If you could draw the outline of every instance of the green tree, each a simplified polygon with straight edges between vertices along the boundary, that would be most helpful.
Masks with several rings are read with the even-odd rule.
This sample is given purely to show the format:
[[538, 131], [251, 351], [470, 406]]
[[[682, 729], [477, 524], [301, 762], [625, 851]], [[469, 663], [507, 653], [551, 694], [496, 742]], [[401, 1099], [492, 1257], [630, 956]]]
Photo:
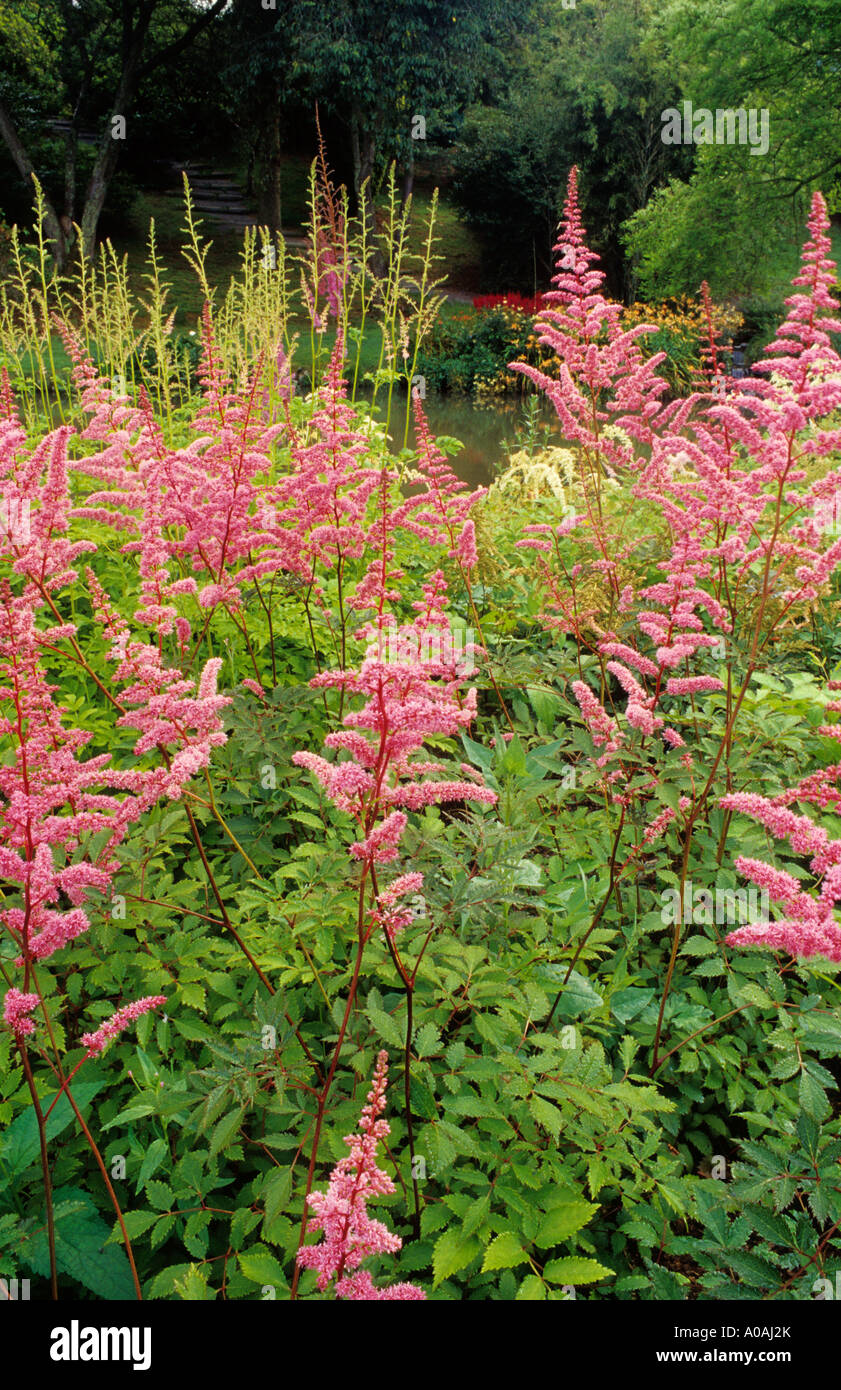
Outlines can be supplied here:
[[645, 204], [666, 173], [665, 149], [660, 138], [659, 113], [675, 94], [667, 54], [653, 27], [654, 0], [581, 0], [571, 9], [560, 0], [546, 0], [535, 10], [521, 42], [508, 55], [505, 77], [493, 102], [470, 107], [455, 154], [456, 193], [469, 220], [485, 239], [487, 275], [507, 285], [535, 289], [551, 276], [554, 235], [570, 165], [580, 165], [585, 209], [592, 240], [604, 259], [613, 290], [633, 295], [633, 264], [626, 263], [620, 230], [625, 219]]
[[274, 231], [281, 230], [283, 146], [285, 118], [303, 104], [306, 84], [298, 66], [293, 70], [292, 45], [296, 21], [294, 7], [288, 5], [280, 11], [256, 6], [253, 0], [233, 0], [232, 10], [224, 18], [227, 60], [223, 69], [221, 98], [244, 141], [248, 154], [249, 192], [253, 182], [260, 206], [261, 221]]
[[468, 101], [482, 79], [495, 46], [514, 31], [520, 15], [528, 9], [532, 0], [336, 0], [326, 7], [318, 0], [306, 0], [296, 7], [295, 71], [304, 74], [312, 94], [347, 125], [352, 150], [354, 191], [358, 199], [365, 183], [373, 180], [379, 162], [396, 158], [404, 164], [404, 193], [411, 192], [414, 149], [434, 111], [442, 107], [451, 110]]
[[[694, 109], [768, 111], [768, 153], [752, 156], [747, 145], [707, 144], [691, 146], [691, 167], [671, 170], [668, 184], [648, 206], [630, 219], [626, 231], [627, 244], [639, 261], [643, 285], [650, 293], [669, 294], [694, 290], [705, 276], [716, 293], [766, 293], [779, 277], [779, 255], [794, 244], [810, 194], [818, 186], [837, 202], [841, 155], [837, 135], [841, 113], [841, 9], [835, 0], [727, 0], [671, 0], [658, 19], [658, 27], [672, 57], [683, 99], [691, 101]], [[686, 149], [671, 145], [678, 165], [686, 160]]]
[[[45, 226], [59, 269], [65, 266], [72, 241], [72, 222], [79, 221], [85, 254], [93, 255], [98, 224], [109, 185], [117, 167], [126, 124], [144, 83], [188, 48], [222, 13], [230, 0], [208, 0], [203, 4], [183, 0], [87, 0], [0, 0], [0, 134], [21, 177], [28, 183], [37, 172], [37, 146], [48, 132], [64, 132], [64, 177], [61, 198], [53, 191], [46, 196]], [[99, 133], [92, 169], [81, 201], [76, 192], [80, 130], [86, 122], [96, 123]]]

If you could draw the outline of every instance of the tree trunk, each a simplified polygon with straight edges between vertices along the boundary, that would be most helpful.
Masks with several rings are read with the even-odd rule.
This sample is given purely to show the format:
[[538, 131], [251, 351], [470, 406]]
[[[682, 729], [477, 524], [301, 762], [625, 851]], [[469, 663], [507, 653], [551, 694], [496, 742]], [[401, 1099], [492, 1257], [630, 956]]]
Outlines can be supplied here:
[[[0, 101], [0, 133], [21, 176], [34, 187], [32, 181], [35, 176], [35, 170], [21, 141], [13, 122], [4, 105]], [[65, 268], [68, 256], [68, 245], [66, 236], [55, 210], [50, 200], [42, 189], [44, 204], [44, 229], [55, 260], [57, 269], [61, 273]]]
[[280, 233], [282, 226], [281, 190], [282, 186], [282, 152], [280, 110], [276, 100], [270, 136], [271, 141], [269, 163], [268, 198], [268, 224], [271, 232]]
[[66, 135], [65, 149], [64, 204], [63, 215], [72, 223], [75, 216], [76, 186], [76, 170], [78, 139], [75, 127], [71, 126]]
[[[118, 159], [117, 142], [112, 138], [109, 120], [109, 128], [101, 142], [87, 189], [81, 222], [83, 253], [88, 260], [92, 260], [95, 253], [97, 230], [99, 220], [107, 193], [108, 185], [115, 171]], [[118, 110], [115, 114], [124, 114]]]
[[[229, 0], [209, 0], [204, 12], [191, 23], [178, 38], [157, 51], [142, 67], [141, 60], [153, 14], [161, 0], [122, 0], [122, 70], [111, 114], [128, 120], [139, 83], [156, 69], [187, 48], [225, 9]], [[112, 135], [112, 124], [110, 119], [103, 135], [86, 195], [81, 222], [84, 254], [90, 258], [94, 255], [97, 227], [110, 180], [118, 163], [118, 146]], [[44, 225], [59, 271], [66, 266], [69, 241], [62, 223], [69, 224], [70, 216], [68, 210], [60, 220], [48, 198], [44, 195]], [[0, 134], [8, 147], [14, 163], [27, 182], [36, 173], [5, 106], [0, 101]], [[72, 180], [68, 183], [69, 166], [67, 155], [65, 165], [65, 197], [69, 193], [75, 203], [75, 142], [72, 153]], [[74, 123], [90, 78], [85, 78], [73, 115]]]
[[124, 55], [122, 71], [109, 118], [102, 136], [86, 193], [81, 223], [83, 253], [87, 259], [93, 259], [95, 252], [97, 227], [107, 193], [108, 186], [118, 163], [120, 141], [114, 138], [114, 117], [120, 117], [127, 123], [137, 89], [140, 61], [154, 4], [150, 1], [133, 31], [130, 46]]

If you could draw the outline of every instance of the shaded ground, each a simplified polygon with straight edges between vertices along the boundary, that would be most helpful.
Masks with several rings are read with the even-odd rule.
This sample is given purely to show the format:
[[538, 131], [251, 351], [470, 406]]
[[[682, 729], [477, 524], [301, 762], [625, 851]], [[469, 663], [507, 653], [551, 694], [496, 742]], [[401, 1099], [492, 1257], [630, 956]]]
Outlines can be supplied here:
[[[140, 192], [131, 211], [129, 233], [115, 241], [119, 254], [128, 253], [130, 280], [134, 289], [145, 290], [144, 265], [150, 220], [154, 218], [157, 246], [172, 286], [171, 301], [178, 306], [177, 326], [192, 328], [201, 309], [201, 294], [194, 275], [181, 253], [185, 241], [183, 179], [185, 172], [192, 191], [196, 220], [201, 222], [202, 235], [213, 243], [208, 259], [209, 278], [223, 294], [238, 268], [244, 228], [259, 224], [256, 201], [246, 193], [247, 182], [243, 171], [226, 162], [172, 161], [161, 162], [161, 187]], [[436, 220], [438, 265], [436, 275], [444, 280], [443, 290], [455, 305], [469, 303], [478, 286], [481, 255], [478, 241], [451, 204], [439, 200]], [[308, 164], [304, 159], [286, 161], [284, 165], [282, 199], [285, 239], [291, 247], [303, 247], [307, 205]], [[432, 190], [421, 183], [414, 194], [410, 249], [421, 252]]]

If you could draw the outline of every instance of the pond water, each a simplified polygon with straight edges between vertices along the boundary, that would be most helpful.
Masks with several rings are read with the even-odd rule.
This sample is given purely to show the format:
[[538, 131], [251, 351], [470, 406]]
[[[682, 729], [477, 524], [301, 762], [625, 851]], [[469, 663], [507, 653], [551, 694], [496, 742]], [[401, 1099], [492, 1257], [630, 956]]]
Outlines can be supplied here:
[[[521, 445], [527, 426], [523, 400], [502, 398], [486, 403], [478, 403], [469, 397], [438, 394], [429, 394], [423, 403], [430, 430], [436, 437], [445, 436], [457, 438], [464, 446], [459, 453], [448, 459], [455, 473], [472, 488], [489, 485], [508, 460], [506, 444], [514, 450]], [[538, 430], [548, 431], [549, 443], [562, 444], [557, 416], [549, 404], [541, 400], [537, 406], [536, 419]], [[406, 405], [405, 398], [392, 402], [392, 418], [390, 436], [395, 449], [402, 447]], [[408, 441], [409, 447], [417, 447], [413, 419], [410, 423]]]

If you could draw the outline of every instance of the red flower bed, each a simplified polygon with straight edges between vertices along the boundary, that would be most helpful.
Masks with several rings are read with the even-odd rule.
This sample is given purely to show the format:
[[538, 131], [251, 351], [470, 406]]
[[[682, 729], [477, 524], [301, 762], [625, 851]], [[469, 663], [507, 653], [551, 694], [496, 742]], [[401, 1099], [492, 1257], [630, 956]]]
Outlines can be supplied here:
[[543, 306], [543, 295], [525, 296], [515, 291], [511, 291], [501, 294], [490, 294], [475, 296], [472, 301], [474, 309], [496, 308], [502, 306], [518, 309], [530, 315], [536, 314]]

